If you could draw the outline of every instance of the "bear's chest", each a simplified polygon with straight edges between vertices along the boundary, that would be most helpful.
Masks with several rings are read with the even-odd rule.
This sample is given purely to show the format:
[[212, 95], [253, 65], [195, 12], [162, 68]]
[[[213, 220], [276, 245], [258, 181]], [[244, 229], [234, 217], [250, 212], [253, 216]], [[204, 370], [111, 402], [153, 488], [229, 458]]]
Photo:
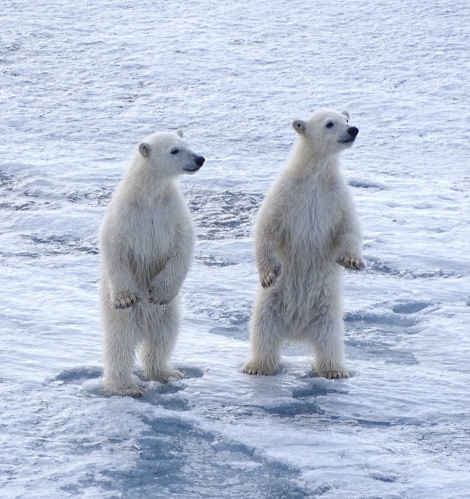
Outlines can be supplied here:
[[292, 250], [298, 250], [304, 252], [315, 248], [326, 250], [330, 247], [333, 242], [335, 232], [341, 218], [341, 207], [339, 203], [337, 192], [329, 186], [315, 186], [311, 188], [300, 190], [292, 199], [286, 209], [288, 219], [285, 224], [286, 230], [286, 236], [289, 241]]
[[138, 260], [143, 264], [150, 267], [159, 266], [168, 259], [170, 255], [176, 251], [179, 243], [179, 234], [182, 228], [189, 225], [188, 219], [189, 215], [185, 204], [180, 202], [176, 199], [169, 202], [156, 204], [143, 207], [137, 211], [133, 223], [133, 239], [130, 245], [130, 250], [133, 254], [134, 259]]

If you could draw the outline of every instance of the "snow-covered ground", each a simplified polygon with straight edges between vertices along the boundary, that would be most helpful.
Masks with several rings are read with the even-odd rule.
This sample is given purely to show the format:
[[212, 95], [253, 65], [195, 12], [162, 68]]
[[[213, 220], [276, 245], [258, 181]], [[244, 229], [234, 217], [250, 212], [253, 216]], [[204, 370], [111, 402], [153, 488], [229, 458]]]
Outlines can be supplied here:
[[[11, 498], [113, 497], [218, 498], [470, 498], [470, 334], [470, 258], [470, 154], [470, 5], [467, 0], [326, 2], [291, 0], [261, 2], [86, 0], [78, 3], [65, 0], [4, 1], [0, 12], [0, 189], [0, 496]], [[367, 272], [345, 274], [346, 343], [353, 378], [333, 382], [309, 375], [310, 360], [303, 346], [286, 346], [282, 371], [275, 377], [249, 377], [238, 372], [248, 352], [248, 320], [257, 283], [250, 229], [264, 193], [286, 160], [295, 137], [290, 122], [305, 117], [320, 106], [349, 110], [360, 133], [354, 147], [342, 155], [363, 226]], [[101, 350], [97, 290], [99, 267], [96, 233], [111, 194], [139, 140], [152, 131], [183, 128], [190, 145], [208, 159], [199, 173], [181, 182], [196, 223], [198, 238], [195, 262], [184, 287], [185, 319], [173, 362], [187, 377], [166, 385], [146, 382], [136, 367], [147, 393], [140, 399], [106, 397], [100, 392]]]

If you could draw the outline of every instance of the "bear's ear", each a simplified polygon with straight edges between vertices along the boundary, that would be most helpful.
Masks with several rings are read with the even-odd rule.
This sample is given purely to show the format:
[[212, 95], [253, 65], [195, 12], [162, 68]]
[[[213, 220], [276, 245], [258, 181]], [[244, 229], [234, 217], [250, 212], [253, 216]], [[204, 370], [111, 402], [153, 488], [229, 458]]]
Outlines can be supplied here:
[[150, 156], [150, 152], [151, 148], [149, 144], [144, 142], [143, 142], [139, 144], [139, 151], [141, 155], [145, 158], [147, 158]]
[[182, 129], [178, 129], [176, 132], [176, 133], [179, 137], [183, 138], [183, 131]]
[[343, 111], [340, 113], [347, 117], [347, 119], [350, 119], [350, 115], [348, 111]]
[[296, 120], [292, 122], [292, 126], [296, 132], [300, 134], [300, 135], [304, 135], [306, 130], [306, 122], [302, 120]]

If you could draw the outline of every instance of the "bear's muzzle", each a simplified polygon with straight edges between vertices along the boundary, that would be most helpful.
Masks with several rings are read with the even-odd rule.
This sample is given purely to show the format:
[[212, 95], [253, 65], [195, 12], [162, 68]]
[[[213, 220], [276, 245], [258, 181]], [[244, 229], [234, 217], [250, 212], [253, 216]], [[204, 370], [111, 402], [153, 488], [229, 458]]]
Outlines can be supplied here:
[[195, 155], [194, 159], [194, 163], [190, 165], [186, 165], [183, 169], [187, 172], [192, 173], [197, 171], [201, 168], [205, 161], [205, 159], [203, 156]]

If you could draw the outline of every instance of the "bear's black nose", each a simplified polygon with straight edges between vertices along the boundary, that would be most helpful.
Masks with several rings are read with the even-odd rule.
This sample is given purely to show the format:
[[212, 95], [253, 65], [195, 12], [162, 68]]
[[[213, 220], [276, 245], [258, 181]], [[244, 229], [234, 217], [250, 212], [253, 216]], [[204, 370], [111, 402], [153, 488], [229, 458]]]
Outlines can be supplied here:
[[202, 156], [196, 156], [195, 161], [196, 164], [200, 167], [204, 164], [205, 160], [206, 159]]
[[355, 138], [357, 135], [359, 131], [357, 127], [349, 127], [347, 131], [349, 135], [353, 138]]

